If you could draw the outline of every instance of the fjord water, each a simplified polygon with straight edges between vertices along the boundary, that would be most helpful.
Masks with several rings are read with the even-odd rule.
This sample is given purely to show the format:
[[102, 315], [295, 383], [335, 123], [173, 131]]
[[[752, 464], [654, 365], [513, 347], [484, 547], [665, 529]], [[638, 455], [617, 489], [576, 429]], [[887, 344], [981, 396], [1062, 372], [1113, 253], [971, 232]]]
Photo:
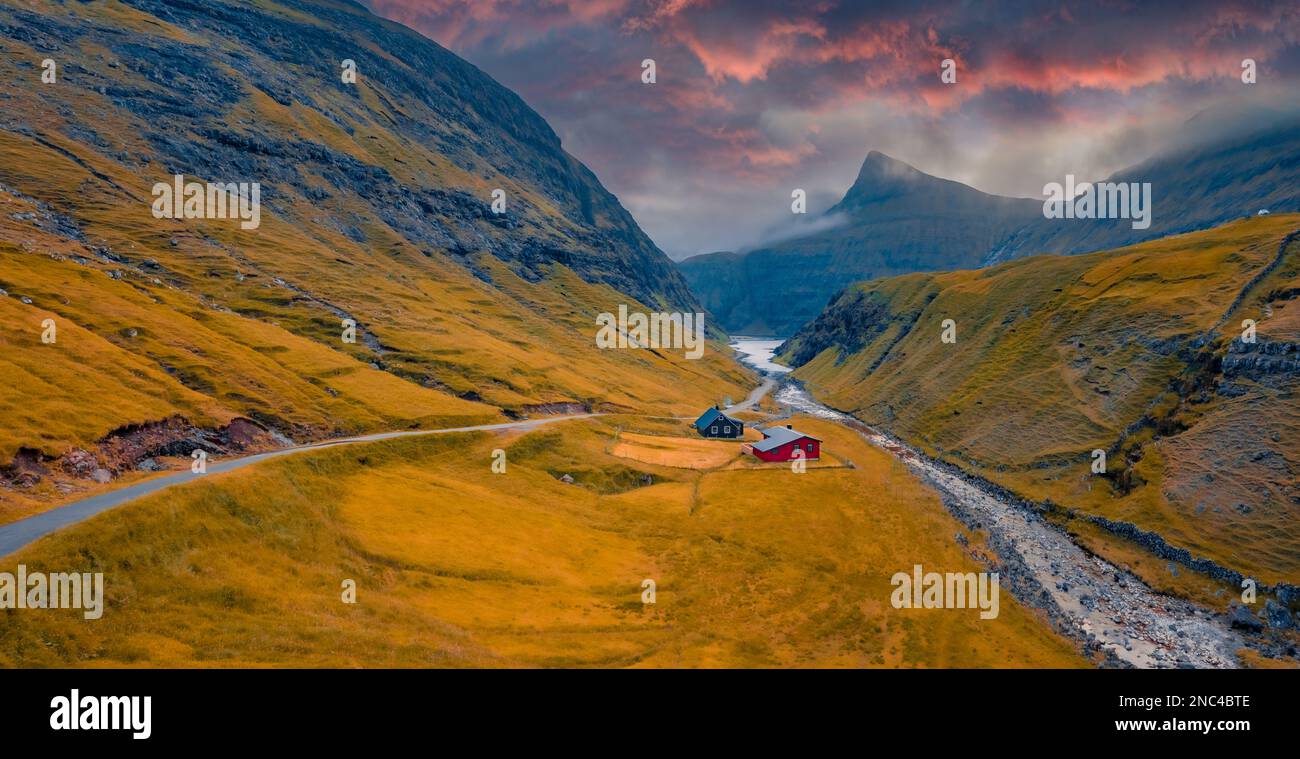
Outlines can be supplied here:
[[776, 375], [787, 373], [792, 370], [788, 367], [775, 363], [774, 358], [775, 351], [785, 341], [781, 339], [753, 338], [735, 335], [730, 346], [739, 353], [743, 363], [765, 374]]

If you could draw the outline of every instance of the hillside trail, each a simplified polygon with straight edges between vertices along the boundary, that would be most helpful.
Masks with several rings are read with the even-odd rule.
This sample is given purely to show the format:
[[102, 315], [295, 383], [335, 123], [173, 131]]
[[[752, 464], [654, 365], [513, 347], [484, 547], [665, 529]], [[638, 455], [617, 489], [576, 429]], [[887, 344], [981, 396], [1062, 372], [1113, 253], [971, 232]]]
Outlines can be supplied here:
[[1296, 229], [1285, 236], [1279, 244], [1277, 252], [1267, 265], [1260, 269], [1239, 291], [1222, 315], [1210, 328], [1206, 333], [1207, 338], [1224, 326], [1232, 315], [1255, 289], [1266, 279], [1281, 267], [1288, 254], [1288, 246], [1300, 239], [1300, 229]]
[[1157, 593], [1133, 575], [1082, 549], [1066, 534], [1020, 503], [1009, 503], [983, 483], [930, 458], [898, 440], [814, 400], [804, 388], [777, 375], [765, 374], [765, 380], [776, 382], [775, 401], [796, 412], [842, 424], [905, 464], [912, 473], [935, 490], [951, 513], [969, 527], [984, 532], [1000, 560], [1000, 583], [1024, 604], [1044, 610], [1060, 631], [1083, 643], [1085, 651], [1100, 653], [1111, 665], [1144, 668], [1228, 668], [1241, 666], [1235, 653], [1245, 645], [1222, 617], [1189, 602]]

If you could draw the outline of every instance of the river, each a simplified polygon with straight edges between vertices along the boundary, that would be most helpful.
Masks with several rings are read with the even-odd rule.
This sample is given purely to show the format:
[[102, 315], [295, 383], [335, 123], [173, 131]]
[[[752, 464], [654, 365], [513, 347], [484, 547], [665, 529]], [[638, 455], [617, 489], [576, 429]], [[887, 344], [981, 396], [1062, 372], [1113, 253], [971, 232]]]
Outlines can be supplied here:
[[993, 487], [945, 462], [934, 460], [903, 442], [819, 402], [773, 358], [781, 340], [737, 338], [731, 343], [744, 363], [760, 372], [765, 379], [745, 406], [773, 389], [775, 402], [798, 413], [841, 423], [908, 466], [915, 476], [935, 490], [950, 513], [970, 528], [984, 532], [1000, 560], [994, 568], [1004, 577], [1002, 583], [1021, 603], [1044, 610], [1059, 631], [1081, 642], [1086, 650], [1100, 652], [1112, 665], [1145, 668], [1184, 667], [1219, 668], [1240, 666], [1235, 653], [1244, 643], [1223, 618], [1186, 601], [1156, 593], [1136, 577], [1083, 550], [1067, 534], [1021, 503], [1008, 503]]
[[775, 362], [775, 350], [785, 341], [778, 339], [742, 337], [737, 336], [731, 341], [731, 347], [739, 353], [741, 362], [759, 372], [765, 378], [764, 393], [774, 389], [773, 398], [778, 404], [798, 413], [844, 423], [851, 421], [851, 417], [831, 409], [815, 400], [800, 383], [792, 380], [787, 376], [792, 369]]

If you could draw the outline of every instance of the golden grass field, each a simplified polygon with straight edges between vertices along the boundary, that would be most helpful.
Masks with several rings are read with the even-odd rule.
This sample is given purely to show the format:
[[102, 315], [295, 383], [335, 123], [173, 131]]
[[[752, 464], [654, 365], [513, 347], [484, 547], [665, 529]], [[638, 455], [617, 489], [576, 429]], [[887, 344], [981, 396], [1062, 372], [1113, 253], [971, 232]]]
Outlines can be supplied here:
[[[1285, 375], [1233, 378], [1228, 392], [1211, 382], [1215, 364], [1246, 318], [1257, 319], [1260, 341], [1296, 341], [1294, 292], [1300, 281], [1300, 244], [1292, 244], [1277, 269], [1250, 288], [1235, 308], [1235, 297], [1276, 258], [1282, 237], [1300, 227], [1300, 214], [1251, 218], [1203, 232], [1171, 237], [1119, 250], [1077, 256], [1028, 258], [981, 270], [897, 277], [861, 284], [868, 297], [887, 304], [890, 322], [859, 350], [847, 354], [830, 347], [796, 372], [823, 400], [1021, 494], [1156, 531], [1169, 542], [1266, 582], [1300, 582], [1300, 530], [1293, 514], [1300, 491], [1300, 412], [1294, 380]], [[1149, 584], [1225, 604], [1240, 591], [1173, 574], [1168, 564], [1088, 525], [1069, 524], [1091, 548], [1135, 569]], [[1092, 449], [1109, 450], [1108, 468], [1125, 479], [1092, 476]], [[958, 343], [941, 343], [941, 322], [948, 317], [958, 322]], [[1187, 346], [1207, 333], [1212, 339], [1203, 353]], [[1148, 422], [1127, 435], [1126, 427], [1145, 418]]]
[[610, 451], [614, 456], [660, 466], [694, 469], [713, 469], [734, 461], [741, 453], [741, 443], [710, 439], [639, 434], [628, 432], [621, 435]]
[[[0, 615], [0, 666], [327, 666], [802, 667], [1087, 666], [1074, 647], [1004, 592], [998, 619], [981, 621], [976, 610], [895, 610], [889, 605], [890, 576], [919, 562], [937, 571], [978, 571], [984, 568], [952, 539], [962, 528], [902, 466], [843, 427], [797, 419], [856, 468], [711, 470], [636, 461], [604, 452], [623, 437], [648, 450], [656, 435], [682, 436], [688, 423], [621, 416], [566, 422], [524, 435], [478, 433], [403, 439], [299, 454], [179, 487], [108, 512], [6, 558], [4, 564], [104, 572], [108, 605], [101, 621], [85, 622], [76, 611], [29, 611]], [[493, 449], [508, 451], [507, 472], [490, 473]], [[342, 603], [341, 582], [357, 582], [357, 604]], [[644, 579], [657, 582], [656, 604], [642, 605]]]

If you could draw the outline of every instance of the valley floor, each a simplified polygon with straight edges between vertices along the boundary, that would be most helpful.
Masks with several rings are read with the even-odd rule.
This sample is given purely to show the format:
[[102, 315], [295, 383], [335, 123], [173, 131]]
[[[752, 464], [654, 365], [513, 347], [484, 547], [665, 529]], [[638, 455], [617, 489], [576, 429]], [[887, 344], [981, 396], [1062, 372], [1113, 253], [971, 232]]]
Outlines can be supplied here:
[[[86, 622], [73, 610], [29, 610], [0, 616], [0, 663], [9, 666], [986, 666], [1240, 666], [1244, 641], [1221, 616], [1151, 590], [1138, 578], [1081, 549], [1063, 531], [902, 444], [813, 401], [800, 387], [771, 375], [732, 411], [759, 420], [784, 406], [798, 428], [824, 439], [826, 455], [799, 474], [784, 464], [764, 465], [741, 453], [739, 441], [704, 440], [690, 435], [689, 418], [626, 415], [570, 417], [427, 434], [395, 433], [240, 459], [185, 485], [159, 479], [149, 492], [121, 492], [116, 508], [36, 542], [30, 524], [43, 518], [65, 524], [57, 510], [0, 528], [6, 562], [36, 569], [105, 572], [108, 602], [102, 621]], [[890, 578], [919, 564], [931, 572], [999, 571], [1003, 591], [998, 618], [982, 620], [977, 609], [896, 609]], [[339, 588], [355, 581], [357, 603], [344, 603]]]
[[[1092, 663], [1039, 612], [1003, 594], [997, 619], [982, 620], [977, 609], [894, 609], [890, 577], [919, 563], [940, 571], [981, 572], [982, 539], [952, 517], [932, 490], [891, 457], [839, 424], [798, 416], [794, 423], [826, 440], [827, 457], [802, 473], [745, 459], [737, 442], [689, 438], [689, 420], [607, 415], [529, 431], [499, 430], [380, 440], [280, 457], [152, 494], [40, 540], [3, 560], [37, 571], [104, 571], [107, 602], [103, 618], [88, 622], [75, 610], [28, 609], [0, 615], [0, 664], [7, 666], [623, 666], [1072, 667]], [[341, 600], [346, 580], [356, 583], [356, 604]], [[504, 451], [508, 470], [494, 474], [495, 452]], [[645, 603], [646, 580], [653, 581], [654, 603]]]

